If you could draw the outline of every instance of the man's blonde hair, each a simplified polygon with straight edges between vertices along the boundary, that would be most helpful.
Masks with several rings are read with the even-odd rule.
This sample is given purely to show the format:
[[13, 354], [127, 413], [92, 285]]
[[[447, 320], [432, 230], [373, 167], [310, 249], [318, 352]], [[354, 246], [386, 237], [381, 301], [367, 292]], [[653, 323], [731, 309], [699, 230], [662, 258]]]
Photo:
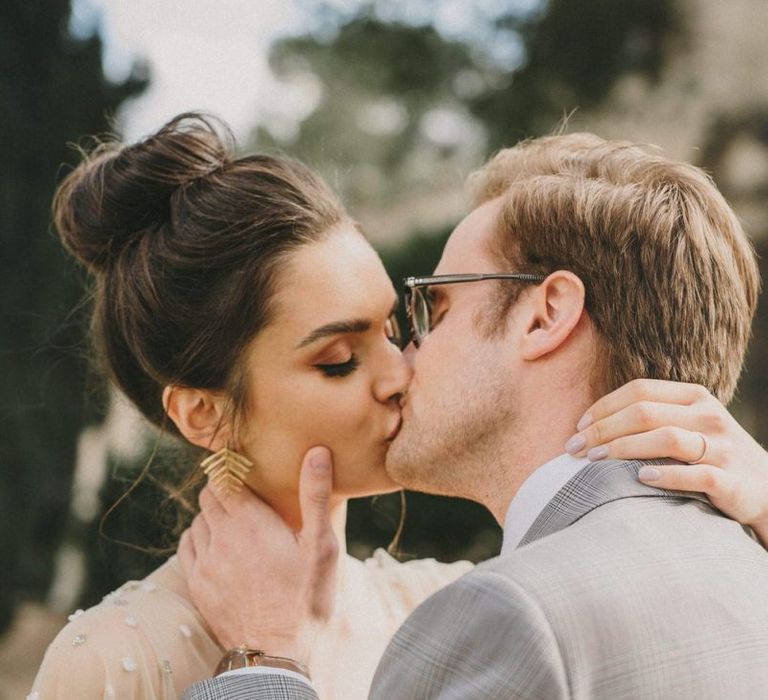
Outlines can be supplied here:
[[[534, 139], [502, 151], [469, 178], [476, 206], [502, 196], [504, 204], [493, 252], [502, 266], [513, 271], [548, 273], [558, 269], [570, 270], [582, 280], [586, 289], [586, 310], [600, 337], [593, 386], [596, 392], [607, 392], [634, 378], [645, 377], [700, 383], [725, 403], [732, 398], [741, 369], [761, 282], [753, 249], [736, 216], [710, 179], [700, 168], [666, 158], [658, 153], [624, 141], [607, 141], [591, 134], [571, 134]], [[503, 323], [522, 288], [501, 283], [499, 323]]]

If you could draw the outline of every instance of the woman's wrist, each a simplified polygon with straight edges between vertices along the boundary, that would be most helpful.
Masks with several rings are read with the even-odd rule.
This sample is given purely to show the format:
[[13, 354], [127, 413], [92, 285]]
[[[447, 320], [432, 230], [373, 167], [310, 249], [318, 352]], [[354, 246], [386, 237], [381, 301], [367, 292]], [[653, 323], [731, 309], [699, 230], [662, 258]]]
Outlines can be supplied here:
[[280, 655], [267, 654], [264, 650], [249, 648], [246, 644], [242, 645], [225, 653], [213, 674], [218, 675], [232, 670], [255, 667], [265, 667], [292, 671], [310, 679], [306, 665], [291, 657]]
[[219, 642], [227, 649], [241, 649], [262, 650], [263, 654], [273, 657], [282, 657], [295, 660], [299, 663], [305, 663], [307, 655], [304, 644], [300, 643], [299, 635], [283, 634], [260, 634], [257, 639], [244, 635], [237, 639], [230, 637]]

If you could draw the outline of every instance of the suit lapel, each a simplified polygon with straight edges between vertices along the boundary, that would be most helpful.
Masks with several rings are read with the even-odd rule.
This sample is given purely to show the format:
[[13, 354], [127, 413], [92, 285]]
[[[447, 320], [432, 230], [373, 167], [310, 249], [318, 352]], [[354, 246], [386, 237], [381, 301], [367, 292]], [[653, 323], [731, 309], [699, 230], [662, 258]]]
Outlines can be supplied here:
[[566, 484], [547, 505], [524, 536], [519, 547], [568, 527], [588, 513], [604, 504], [625, 498], [650, 497], [695, 499], [711, 505], [703, 494], [698, 493], [658, 489], [645, 485], [637, 479], [639, 468], [645, 465], [662, 465], [675, 463], [668, 460], [636, 460], [632, 461], [616, 460], [608, 460], [588, 464]]

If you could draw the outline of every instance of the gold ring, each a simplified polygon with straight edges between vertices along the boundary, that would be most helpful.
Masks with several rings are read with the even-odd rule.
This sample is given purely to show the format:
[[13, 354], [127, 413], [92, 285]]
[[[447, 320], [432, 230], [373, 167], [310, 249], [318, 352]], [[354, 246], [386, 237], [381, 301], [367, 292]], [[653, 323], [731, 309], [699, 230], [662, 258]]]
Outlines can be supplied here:
[[708, 442], [706, 436], [702, 433], [698, 432], [697, 434], [701, 437], [703, 445], [703, 449], [699, 457], [694, 461], [687, 462], [691, 465], [695, 465], [701, 463], [704, 459], [707, 453], [708, 449]]

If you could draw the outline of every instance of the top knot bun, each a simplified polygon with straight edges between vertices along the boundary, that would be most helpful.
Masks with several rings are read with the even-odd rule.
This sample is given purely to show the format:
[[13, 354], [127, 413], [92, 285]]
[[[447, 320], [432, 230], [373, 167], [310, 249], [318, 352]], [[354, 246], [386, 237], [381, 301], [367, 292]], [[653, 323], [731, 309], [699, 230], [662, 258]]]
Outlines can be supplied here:
[[171, 220], [171, 197], [180, 187], [209, 175], [230, 162], [229, 150], [216, 131], [211, 118], [195, 113], [186, 113], [175, 118], [154, 134], [131, 146], [120, 147], [113, 143], [100, 145], [73, 171], [58, 186], [53, 202], [53, 218], [55, 226], [64, 244], [76, 258], [94, 272], [105, 272], [130, 242]]

